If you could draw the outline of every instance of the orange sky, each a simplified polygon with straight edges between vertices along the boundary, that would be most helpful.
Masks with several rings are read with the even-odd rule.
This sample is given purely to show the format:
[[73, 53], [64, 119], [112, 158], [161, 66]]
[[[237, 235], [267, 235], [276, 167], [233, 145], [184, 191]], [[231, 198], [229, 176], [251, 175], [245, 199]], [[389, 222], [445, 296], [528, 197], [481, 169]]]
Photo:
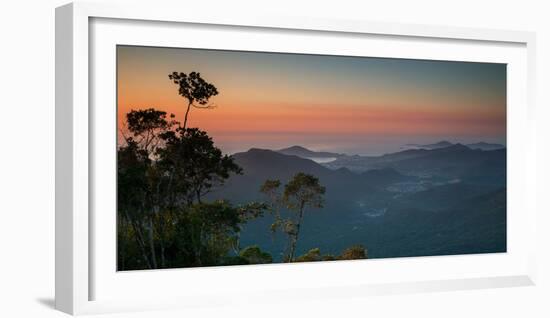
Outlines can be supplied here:
[[128, 110], [152, 107], [175, 114], [182, 121], [186, 102], [177, 92], [177, 87], [168, 80], [168, 74], [175, 71], [188, 73], [195, 70], [218, 88], [219, 94], [210, 101], [218, 107], [208, 110], [192, 109], [188, 126], [200, 128], [209, 132], [219, 147], [228, 152], [244, 151], [251, 147], [278, 148], [299, 144], [317, 150], [327, 150], [365, 154], [382, 153], [397, 150], [402, 144], [439, 141], [443, 139], [458, 142], [484, 141], [506, 143], [506, 65], [493, 64], [445, 62], [367, 58], [333, 57], [290, 54], [278, 54], [118, 46], [118, 121], [122, 125]]

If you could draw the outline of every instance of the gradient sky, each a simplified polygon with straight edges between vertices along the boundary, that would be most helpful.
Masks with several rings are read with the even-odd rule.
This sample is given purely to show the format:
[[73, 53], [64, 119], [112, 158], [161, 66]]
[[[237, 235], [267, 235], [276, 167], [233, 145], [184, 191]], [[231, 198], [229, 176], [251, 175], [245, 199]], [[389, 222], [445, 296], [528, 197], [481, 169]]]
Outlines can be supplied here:
[[293, 145], [301, 145], [314, 150], [325, 150], [357, 154], [380, 154], [399, 150], [402, 145], [410, 143], [428, 143], [443, 140], [466, 143], [480, 141], [506, 143], [506, 64], [434, 61], [291, 54], [124, 46], [118, 46], [118, 120], [121, 125], [128, 110], [152, 107], [172, 113], [182, 122], [187, 101], [177, 94], [177, 86], [167, 78], [172, 71], [188, 73], [194, 71], [200, 72], [202, 77], [216, 86], [220, 94], [210, 100], [218, 107], [209, 110], [191, 109], [188, 126], [207, 130], [219, 148], [229, 153], [247, 150], [251, 147], [277, 149]]

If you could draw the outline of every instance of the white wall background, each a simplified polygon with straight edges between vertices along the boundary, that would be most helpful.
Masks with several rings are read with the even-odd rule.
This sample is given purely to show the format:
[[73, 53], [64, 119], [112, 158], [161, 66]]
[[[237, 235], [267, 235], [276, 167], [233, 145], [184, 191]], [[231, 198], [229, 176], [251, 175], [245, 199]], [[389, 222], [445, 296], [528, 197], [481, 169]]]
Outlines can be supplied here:
[[[2, 2], [0, 24], [0, 134], [1, 138], [0, 149], [0, 317], [61, 317], [65, 315], [53, 310], [54, 282], [54, 8], [67, 2], [58, 0], [28, 0], [20, 1]], [[355, 1], [343, 0], [322, 2], [301, 0], [241, 1], [178, 0], [189, 2], [189, 10], [221, 10], [227, 13], [245, 11], [250, 13], [271, 12], [293, 16], [306, 16], [475, 27], [537, 31], [538, 35], [538, 84], [537, 99], [539, 110], [538, 156], [540, 181], [538, 189], [540, 217], [539, 224], [539, 249], [540, 253], [538, 285], [533, 287], [506, 289], [372, 297], [266, 307], [251, 305], [244, 307], [196, 309], [192, 311], [171, 311], [112, 315], [116, 317], [234, 317], [290, 317], [301, 316], [400, 317], [550, 317], [550, 252], [548, 187], [550, 155], [549, 97], [547, 91], [550, 87], [550, 9], [545, 1], [462, 0], [458, 1], [402, 0]], [[160, 6], [164, 1], [148, 1], [153, 6]]]

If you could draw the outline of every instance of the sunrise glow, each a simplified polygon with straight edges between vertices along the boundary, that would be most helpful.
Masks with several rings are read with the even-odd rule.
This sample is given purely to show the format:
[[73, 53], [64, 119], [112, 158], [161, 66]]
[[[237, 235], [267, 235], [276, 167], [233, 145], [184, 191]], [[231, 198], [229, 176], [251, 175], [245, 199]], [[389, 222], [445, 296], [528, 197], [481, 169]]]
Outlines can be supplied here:
[[506, 65], [500, 64], [449, 62], [288, 54], [118, 46], [118, 120], [122, 127], [127, 112], [133, 109], [153, 107], [176, 115], [177, 119], [183, 119], [186, 102], [177, 92], [177, 88], [168, 78], [168, 73], [195, 71], [218, 88], [220, 94], [210, 100], [217, 108], [206, 110], [192, 109], [188, 125], [208, 131], [222, 150], [232, 153], [255, 147], [275, 149], [298, 144], [317, 150], [327, 150], [363, 154], [378, 154], [399, 149], [400, 145], [413, 142], [421, 143], [449, 139], [454, 142], [468, 142], [481, 141], [506, 143]]

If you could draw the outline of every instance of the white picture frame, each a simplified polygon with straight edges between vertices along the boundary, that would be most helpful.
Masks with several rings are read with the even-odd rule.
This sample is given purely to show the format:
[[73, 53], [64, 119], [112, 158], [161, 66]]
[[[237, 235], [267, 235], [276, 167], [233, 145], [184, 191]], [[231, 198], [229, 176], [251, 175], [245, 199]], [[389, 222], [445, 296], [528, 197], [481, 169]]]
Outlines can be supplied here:
[[[535, 35], [529, 32], [491, 30], [359, 21], [301, 19], [279, 16], [217, 15], [188, 12], [181, 6], [154, 8], [143, 6], [118, 6], [114, 4], [73, 3], [56, 9], [56, 289], [56, 309], [72, 314], [81, 314], [223, 304], [247, 301], [273, 302], [427, 291], [435, 291], [533, 285], [535, 281], [535, 191], [523, 191], [535, 188], [536, 180], [534, 156], [536, 149], [534, 141], [536, 110], [534, 103]], [[509, 154], [508, 175], [515, 185], [509, 187], [508, 212], [513, 239], [510, 251], [504, 255], [464, 256], [447, 256], [432, 258], [410, 258], [387, 262], [351, 261], [305, 264], [167, 270], [125, 273], [113, 272], [113, 240], [100, 240], [93, 234], [98, 225], [109, 223], [109, 218], [99, 218], [90, 212], [104, 201], [95, 202], [99, 170], [111, 167], [97, 162], [97, 154], [110, 146], [106, 141], [109, 133], [100, 134], [96, 128], [112, 121], [109, 108], [93, 107], [98, 100], [112, 102], [113, 64], [111, 48], [117, 44], [164, 45], [172, 46], [185, 45], [167, 39], [181, 26], [192, 26], [194, 31], [206, 26], [213, 35], [220, 30], [235, 30], [235, 38], [247, 32], [290, 38], [314, 33], [316, 38], [357, 42], [357, 37], [381, 37], [385, 41], [409, 41], [409, 52], [398, 52], [408, 57], [476, 61], [499, 61], [511, 65], [513, 75], [509, 82], [508, 114]], [[161, 293], [146, 293], [145, 298], [133, 293], [133, 283], [138, 280], [145, 289], [179, 280], [187, 282], [186, 289], [170, 298]], [[220, 40], [219, 48], [277, 50], [276, 41], [256, 41], [253, 47], [237, 39], [232, 47]], [[376, 56], [392, 57], [386, 46], [373, 44], [370, 49], [378, 48]], [[311, 52], [339, 53], [342, 49], [316, 47]], [[239, 287], [221, 288], [215, 281], [230, 283], [241, 282]], [[293, 284], [280, 284], [280, 275], [293, 278]], [[367, 54], [359, 48], [344, 53], [359, 56]], [[155, 24], [155, 36], [151, 37], [147, 24]], [[362, 279], [355, 279], [351, 273], [363, 273]], [[287, 48], [287, 52], [307, 50]], [[138, 35], [134, 29], [143, 26]], [[259, 288], [260, 281], [268, 285]], [[452, 53], [450, 48], [461, 48]], [[332, 276], [339, 272], [348, 274]]]

